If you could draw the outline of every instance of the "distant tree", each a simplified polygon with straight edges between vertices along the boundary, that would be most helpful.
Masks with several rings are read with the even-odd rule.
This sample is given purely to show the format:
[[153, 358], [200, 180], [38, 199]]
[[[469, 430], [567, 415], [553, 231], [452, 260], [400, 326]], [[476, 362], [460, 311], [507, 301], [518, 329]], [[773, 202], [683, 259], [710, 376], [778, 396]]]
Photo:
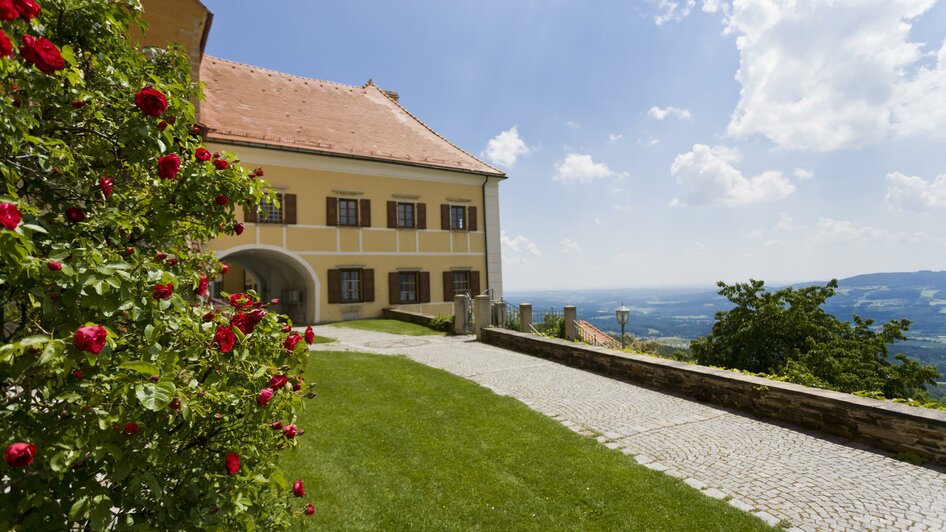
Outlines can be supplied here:
[[792, 382], [849, 392], [879, 393], [889, 398], [926, 398], [925, 386], [934, 384], [939, 375], [933, 366], [923, 365], [900, 354], [893, 356], [899, 363], [890, 361], [888, 345], [905, 338], [903, 332], [909, 329], [910, 320], [892, 320], [875, 331], [872, 321], [853, 316], [853, 323], [840, 320], [823, 309], [824, 302], [835, 294], [838, 286], [836, 279], [823, 286], [814, 286], [798, 289], [786, 288], [771, 292], [766, 291], [762, 280], [730, 285], [719, 281], [720, 293], [736, 305], [732, 310], [717, 312], [715, 323], [709, 335], [692, 342], [691, 347], [697, 363], [785, 376]]

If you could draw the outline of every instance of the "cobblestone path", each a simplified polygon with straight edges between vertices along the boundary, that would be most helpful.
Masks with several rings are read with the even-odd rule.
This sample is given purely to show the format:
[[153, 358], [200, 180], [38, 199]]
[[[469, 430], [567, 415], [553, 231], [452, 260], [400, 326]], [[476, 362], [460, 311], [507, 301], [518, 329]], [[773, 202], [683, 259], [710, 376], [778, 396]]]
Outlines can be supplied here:
[[536, 358], [474, 342], [468, 337], [409, 337], [319, 325], [317, 334], [339, 339], [339, 343], [319, 345], [322, 350], [347, 350], [385, 354], [403, 354], [414, 360], [472, 380], [502, 395], [514, 397], [537, 411], [550, 416], [576, 432], [597, 438], [604, 446], [633, 456], [640, 464], [679, 478], [711, 497], [720, 498], [775, 525], [780, 522], [794, 530], [891, 530], [946, 531], [946, 470], [914, 466], [856, 444], [737, 414], [731, 411], [661, 393]]

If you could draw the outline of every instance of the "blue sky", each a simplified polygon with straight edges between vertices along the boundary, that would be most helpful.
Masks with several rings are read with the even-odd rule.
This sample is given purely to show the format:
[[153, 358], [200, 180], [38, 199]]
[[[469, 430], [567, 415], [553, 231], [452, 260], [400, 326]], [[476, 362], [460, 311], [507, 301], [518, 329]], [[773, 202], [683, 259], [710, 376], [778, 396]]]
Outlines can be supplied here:
[[506, 171], [510, 178], [500, 186], [505, 290], [709, 285], [758, 278], [771, 282], [818, 280], [871, 272], [946, 268], [946, 0], [692, 0], [612, 1], [544, 0], [280, 2], [277, 7], [244, 0], [204, 0], [215, 16], [207, 50], [208, 54], [304, 76], [360, 85], [370, 78], [383, 88], [399, 91], [403, 106], [455, 143]]

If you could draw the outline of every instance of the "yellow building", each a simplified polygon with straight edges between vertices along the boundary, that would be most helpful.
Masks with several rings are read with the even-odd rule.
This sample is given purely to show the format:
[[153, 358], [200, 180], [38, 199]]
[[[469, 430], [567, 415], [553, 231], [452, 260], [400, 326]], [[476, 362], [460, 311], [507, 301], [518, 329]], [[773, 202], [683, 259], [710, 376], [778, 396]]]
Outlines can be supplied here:
[[[200, 123], [207, 128], [206, 147], [212, 151], [234, 151], [246, 168], [263, 167], [265, 177], [279, 193], [279, 205], [259, 205], [243, 212], [244, 234], [219, 238], [209, 245], [231, 268], [215, 287], [231, 293], [253, 288], [265, 299], [279, 298], [281, 312], [289, 314], [297, 324], [377, 317], [385, 307], [397, 307], [429, 315], [451, 314], [454, 295], [463, 292], [475, 295], [490, 290], [496, 299], [502, 295], [498, 185], [506, 176], [443, 138], [398, 104], [398, 94], [378, 88], [370, 81], [361, 87], [299, 77], [203, 55], [203, 47], [212, 17], [198, 0], [145, 1], [144, 8], [152, 30], [141, 41], [155, 45], [163, 39], [182, 41], [192, 58], [197, 54], [199, 79], [206, 84], [206, 100], [199, 105]], [[161, 4], [163, 12], [185, 13], [178, 19], [150, 18], [148, 7]], [[166, 27], [176, 21], [184, 25], [177, 30]]]

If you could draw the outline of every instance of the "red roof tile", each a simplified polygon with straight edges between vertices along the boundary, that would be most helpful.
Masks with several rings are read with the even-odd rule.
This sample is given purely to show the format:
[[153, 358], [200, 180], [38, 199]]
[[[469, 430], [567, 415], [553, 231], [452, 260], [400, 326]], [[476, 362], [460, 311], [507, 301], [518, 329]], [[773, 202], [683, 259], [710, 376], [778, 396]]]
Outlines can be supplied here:
[[362, 87], [304, 78], [204, 55], [200, 70], [200, 80], [206, 84], [206, 100], [200, 104], [200, 121], [209, 128], [208, 139], [213, 140], [288, 148], [330, 155], [338, 155], [499, 176], [505, 175], [449, 142], [416, 118], [370, 81]]

